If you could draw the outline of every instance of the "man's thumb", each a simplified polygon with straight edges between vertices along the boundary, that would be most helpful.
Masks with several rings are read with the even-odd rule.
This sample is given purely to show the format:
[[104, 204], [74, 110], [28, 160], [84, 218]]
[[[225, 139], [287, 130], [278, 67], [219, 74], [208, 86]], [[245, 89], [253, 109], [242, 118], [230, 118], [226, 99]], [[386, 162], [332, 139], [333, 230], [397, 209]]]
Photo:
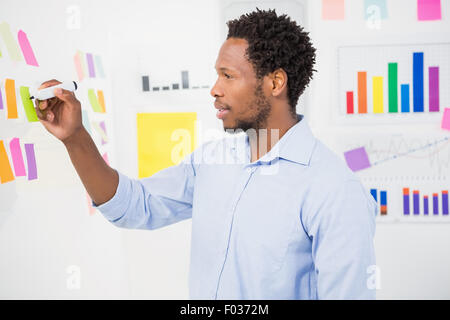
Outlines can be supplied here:
[[62, 100], [62, 101], [70, 103], [75, 101], [75, 98], [71, 91], [65, 90], [61, 88], [55, 88], [54, 91], [55, 96]]

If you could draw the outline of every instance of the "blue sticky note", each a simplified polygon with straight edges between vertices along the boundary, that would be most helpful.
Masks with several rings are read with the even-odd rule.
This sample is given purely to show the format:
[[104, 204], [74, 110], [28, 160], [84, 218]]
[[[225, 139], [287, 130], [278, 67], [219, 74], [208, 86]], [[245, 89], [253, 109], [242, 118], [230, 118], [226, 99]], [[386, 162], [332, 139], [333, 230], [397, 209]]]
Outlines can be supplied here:
[[387, 19], [388, 17], [388, 13], [386, 0], [365, 0], [364, 2], [365, 20], [374, 19]]

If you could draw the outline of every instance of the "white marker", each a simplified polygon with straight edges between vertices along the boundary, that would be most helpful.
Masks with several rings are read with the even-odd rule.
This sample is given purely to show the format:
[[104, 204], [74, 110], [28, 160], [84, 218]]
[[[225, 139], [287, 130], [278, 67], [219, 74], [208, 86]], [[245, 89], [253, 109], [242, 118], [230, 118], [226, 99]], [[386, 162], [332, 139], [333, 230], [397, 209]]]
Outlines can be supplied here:
[[73, 92], [78, 88], [77, 83], [74, 81], [68, 81], [57, 85], [38, 90], [36, 94], [30, 97], [30, 99], [46, 100], [55, 97], [54, 93], [54, 89], [56, 88], [60, 88]]

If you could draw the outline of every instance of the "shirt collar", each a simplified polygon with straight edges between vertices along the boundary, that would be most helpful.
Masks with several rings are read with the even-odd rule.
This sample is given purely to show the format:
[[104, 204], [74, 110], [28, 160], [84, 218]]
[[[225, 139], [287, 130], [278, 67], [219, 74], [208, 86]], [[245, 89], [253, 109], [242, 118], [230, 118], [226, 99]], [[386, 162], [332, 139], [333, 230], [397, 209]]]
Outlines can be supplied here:
[[250, 163], [250, 147], [248, 135], [244, 135], [246, 147], [248, 164], [252, 164], [267, 163], [279, 158], [295, 162], [304, 165], [309, 165], [313, 150], [316, 143], [316, 140], [311, 131], [303, 115], [297, 113], [297, 118], [299, 121], [286, 132], [283, 136], [271, 149], [271, 150], [262, 157], [253, 163]]

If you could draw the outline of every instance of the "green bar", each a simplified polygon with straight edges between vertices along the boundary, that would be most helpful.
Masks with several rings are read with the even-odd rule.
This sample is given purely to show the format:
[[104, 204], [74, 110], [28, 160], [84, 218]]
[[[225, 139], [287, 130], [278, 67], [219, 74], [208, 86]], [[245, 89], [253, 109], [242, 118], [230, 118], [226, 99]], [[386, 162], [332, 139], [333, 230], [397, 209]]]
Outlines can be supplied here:
[[29, 87], [24, 86], [20, 86], [20, 94], [25, 112], [28, 120], [30, 122], [35, 122], [39, 121], [38, 117], [37, 116], [36, 111], [34, 107], [33, 102], [30, 98]]
[[398, 63], [389, 63], [388, 66], [388, 80], [389, 102], [389, 112], [391, 113], [398, 112]]

